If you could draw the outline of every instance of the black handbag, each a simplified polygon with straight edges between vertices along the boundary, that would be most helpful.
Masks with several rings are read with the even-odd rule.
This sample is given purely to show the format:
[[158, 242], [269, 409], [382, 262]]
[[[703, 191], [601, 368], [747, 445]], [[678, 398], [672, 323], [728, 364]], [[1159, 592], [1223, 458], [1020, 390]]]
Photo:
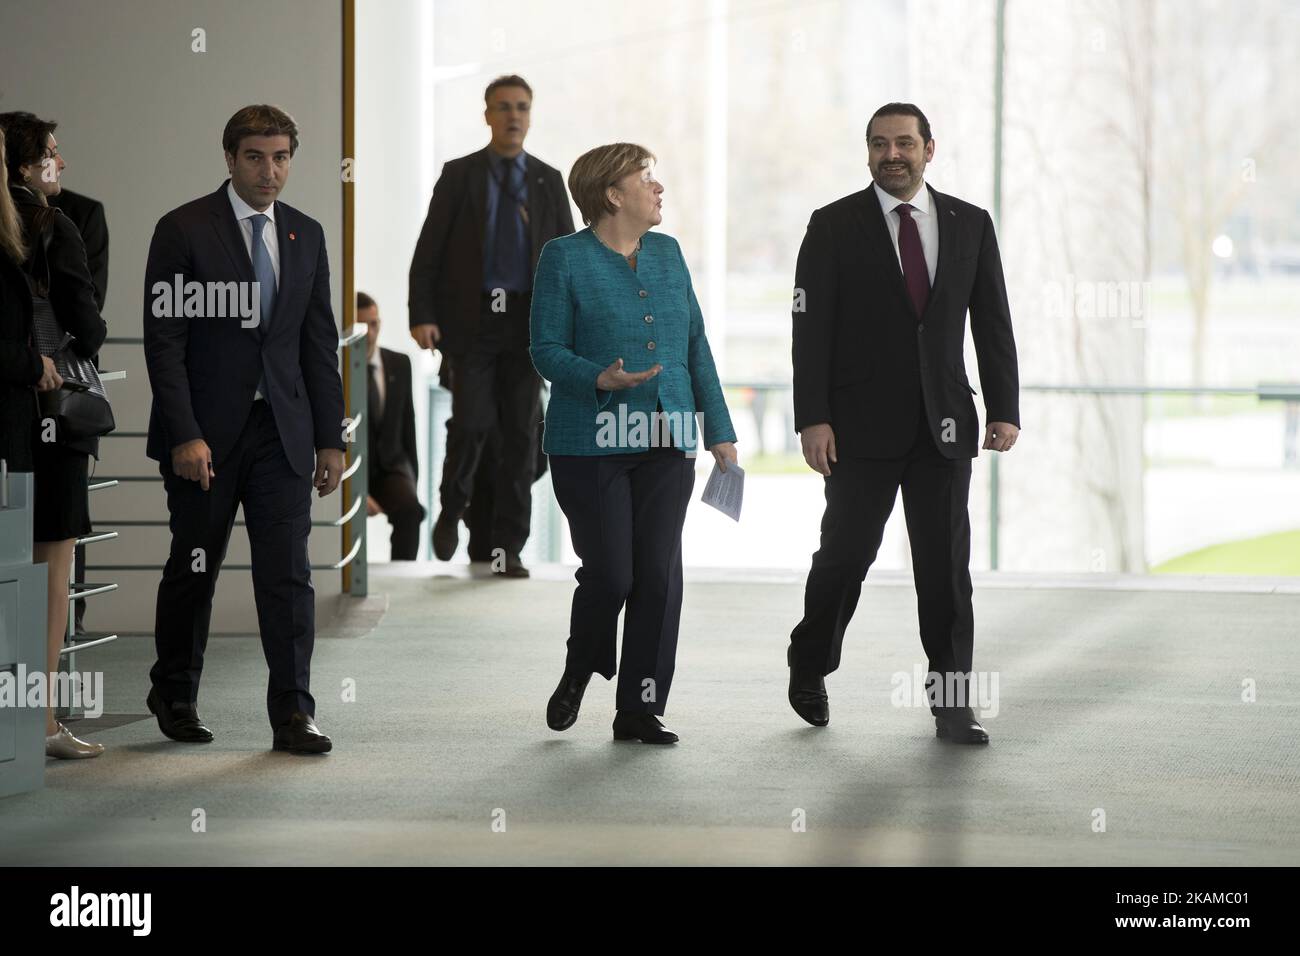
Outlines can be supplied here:
[[[41, 254], [39, 268], [45, 270], [45, 288], [32, 288], [33, 320], [33, 335], [37, 349], [43, 355], [50, 357], [65, 383], [62, 388], [38, 393], [41, 418], [55, 420], [55, 440], [63, 444], [101, 437], [116, 429], [112, 409], [97, 369], [92, 360], [78, 356], [69, 348], [74, 337], [62, 329], [47, 294], [49, 285], [48, 261]], [[49, 233], [45, 232], [38, 247], [42, 254], [48, 249]]]

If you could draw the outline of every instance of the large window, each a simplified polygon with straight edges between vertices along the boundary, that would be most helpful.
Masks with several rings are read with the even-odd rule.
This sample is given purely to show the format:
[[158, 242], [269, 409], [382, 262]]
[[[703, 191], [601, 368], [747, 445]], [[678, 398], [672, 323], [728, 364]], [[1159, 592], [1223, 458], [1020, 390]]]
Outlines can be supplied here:
[[[863, 131], [873, 109], [890, 100], [914, 101], [928, 113], [938, 147], [928, 182], [996, 213], [1020, 353], [1023, 438], [992, 475], [988, 452], [976, 461], [971, 500], [975, 568], [991, 565], [996, 507], [998, 568], [1014, 570], [1300, 573], [1300, 487], [1296, 443], [1298, 396], [1248, 394], [1251, 389], [1300, 381], [1300, 181], [1291, 173], [1298, 131], [1290, 116], [1300, 96], [1300, 16], [1285, 0], [1230, 4], [1199, 0], [996, 1], [844, 0], [627, 3], [439, 1], [425, 11], [432, 62], [425, 65], [432, 168], [486, 144], [481, 90], [494, 75], [518, 71], [537, 92], [527, 149], [564, 171], [584, 149], [621, 139], [639, 142], [657, 152], [666, 189], [663, 230], [677, 236], [692, 268], [739, 431], [748, 480], [745, 518], [738, 528], [697, 506], [687, 523], [686, 560], [692, 564], [802, 568], [817, 544], [821, 481], [803, 465], [789, 421], [789, 297], [796, 255], [810, 211], [869, 183]], [[901, 569], [909, 561], [900, 509], [887, 534], [877, 565]], [[994, 186], [1000, 116], [1000, 190]], [[1060, 391], [1066, 385], [1134, 391]], [[1207, 391], [1143, 394], [1158, 387]], [[973, 349], [966, 364], [978, 389]]]

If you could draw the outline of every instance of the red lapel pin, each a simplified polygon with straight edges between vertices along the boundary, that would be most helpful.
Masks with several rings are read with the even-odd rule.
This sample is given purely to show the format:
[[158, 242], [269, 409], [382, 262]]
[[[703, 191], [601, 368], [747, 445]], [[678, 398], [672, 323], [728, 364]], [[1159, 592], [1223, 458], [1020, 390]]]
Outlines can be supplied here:
[[296, 239], [294, 232], [289, 232], [288, 237], [291, 241]]

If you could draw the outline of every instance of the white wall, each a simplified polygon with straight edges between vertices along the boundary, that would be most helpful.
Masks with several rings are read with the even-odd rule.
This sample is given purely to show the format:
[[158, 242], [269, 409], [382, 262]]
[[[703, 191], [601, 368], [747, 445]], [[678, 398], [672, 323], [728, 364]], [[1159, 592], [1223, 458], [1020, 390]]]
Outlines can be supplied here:
[[[437, 359], [429, 353], [418, 349], [410, 336], [407, 307], [408, 275], [411, 259], [438, 171], [432, 154], [433, 64], [432, 7], [422, 0], [357, 0], [355, 51], [356, 80], [355, 261], [356, 289], [370, 294], [378, 303], [382, 322], [380, 345], [411, 354], [419, 455], [422, 469], [428, 467], [426, 386], [436, 378]], [[372, 559], [386, 559], [390, 528], [385, 517], [368, 520], [368, 552]], [[417, 485], [423, 502], [426, 475], [422, 472]], [[427, 511], [436, 516], [437, 506], [424, 502]]]

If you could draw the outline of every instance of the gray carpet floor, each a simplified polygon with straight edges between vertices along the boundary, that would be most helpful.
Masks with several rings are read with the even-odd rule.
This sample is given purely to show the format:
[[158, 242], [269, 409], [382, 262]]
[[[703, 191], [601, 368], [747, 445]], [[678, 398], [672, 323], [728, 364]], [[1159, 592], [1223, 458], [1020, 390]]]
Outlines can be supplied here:
[[[45, 790], [0, 800], [0, 863], [78, 865], [554, 864], [1300, 864], [1300, 771], [1297, 759], [1300, 595], [1063, 587], [976, 587], [976, 668], [999, 674], [999, 713], [983, 720], [993, 740], [985, 749], [937, 741], [928, 709], [891, 705], [891, 675], [923, 665], [912, 589], [898, 576], [866, 587], [837, 672], [828, 678], [833, 720], [824, 730], [802, 724], [785, 702], [784, 647], [801, 609], [802, 589], [793, 579], [688, 579], [676, 676], [665, 722], [683, 737], [675, 748], [611, 742], [614, 685], [594, 677], [577, 724], [563, 735], [546, 729], [543, 708], [561, 672], [572, 585], [561, 568], [519, 582], [450, 575], [431, 567], [372, 573], [373, 597], [321, 633], [312, 667], [318, 722], [336, 743], [328, 757], [302, 757], [272, 752], [264, 710], [265, 664], [255, 637], [212, 638], [199, 705], [217, 740], [206, 747], [168, 742], [143, 714], [153, 640], [134, 636], [81, 656], [78, 669], [104, 669], [107, 716], [72, 726], [109, 749], [94, 761], [48, 761]], [[1241, 700], [1246, 680], [1255, 682], [1257, 701]]]

